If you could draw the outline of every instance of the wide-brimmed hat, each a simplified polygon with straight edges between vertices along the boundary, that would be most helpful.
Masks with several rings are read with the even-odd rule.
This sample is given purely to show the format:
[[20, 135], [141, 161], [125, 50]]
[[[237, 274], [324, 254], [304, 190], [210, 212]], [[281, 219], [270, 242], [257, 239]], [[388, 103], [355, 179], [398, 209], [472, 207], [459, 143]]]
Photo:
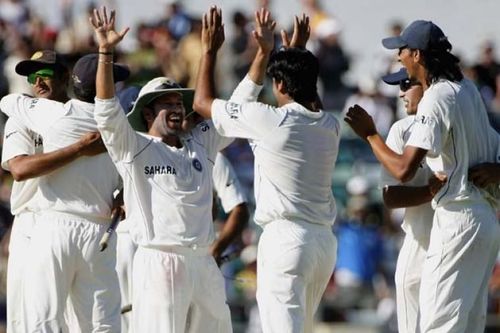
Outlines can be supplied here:
[[18, 63], [15, 68], [16, 73], [23, 76], [27, 76], [42, 69], [52, 69], [56, 71], [59, 70], [63, 71], [67, 70], [67, 66], [62, 59], [55, 51], [51, 50], [42, 50], [40, 51], [36, 51], [29, 60], [24, 60]]
[[141, 132], [147, 132], [147, 130], [142, 113], [142, 109], [157, 98], [167, 93], [177, 92], [183, 96], [183, 104], [187, 114], [191, 113], [194, 95], [194, 89], [183, 88], [172, 79], [165, 77], [158, 77], [151, 80], [143, 86], [139, 93], [138, 97], [132, 109], [127, 116], [130, 123], [134, 130]]

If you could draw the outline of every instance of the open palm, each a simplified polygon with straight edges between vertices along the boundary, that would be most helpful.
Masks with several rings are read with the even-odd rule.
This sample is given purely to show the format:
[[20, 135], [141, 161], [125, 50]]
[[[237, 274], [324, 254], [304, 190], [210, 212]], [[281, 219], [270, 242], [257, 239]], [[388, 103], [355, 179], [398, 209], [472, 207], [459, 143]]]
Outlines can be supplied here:
[[94, 29], [97, 41], [99, 48], [110, 49], [114, 48], [123, 38], [127, 32], [128, 32], [129, 28], [125, 28], [120, 32], [115, 31], [115, 12], [113, 9], [111, 12], [109, 18], [105, 7], [102, 7], [101, 13], [96, 9], [94, 9], [93, 14], [89, 19]]

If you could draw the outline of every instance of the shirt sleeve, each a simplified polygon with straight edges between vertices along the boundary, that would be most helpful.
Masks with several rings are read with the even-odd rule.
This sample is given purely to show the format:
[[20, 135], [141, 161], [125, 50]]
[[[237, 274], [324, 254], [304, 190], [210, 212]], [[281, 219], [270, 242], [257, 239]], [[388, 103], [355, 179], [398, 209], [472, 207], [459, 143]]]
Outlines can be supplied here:
[[9, 118], [5, 125], [2, 152], [2, 168], [9, 171], [9, 166], [8, 161], [17, 156], [26, 155], [33, 155], [35, 152], [35, 145], [33, 133], [19, 123], [13, 118]]
[[247, 201], [247, 199], [243, 189], [230, 162], [222, 154], [218, 153], [216, 157], [213, 174], [214, 187], [221, 202], [223, 208], [226, 213], [228, 213], [236, 206]]
[[263, 87], [264, 86], [254, 83], [247, 74], [242, 81], [241, 81], [233, 92], [229, 100], [232, 102], [240, 104], [257, 101], [259, 95]]
[[440, 154], [447, 137], [448, 129], [444, 120], [444, 116], [449, 110], [449, 106], [446, 106], [444, 99], [436, 98], [437, 94], [431, 94], [430, 96], [426, 96], [420, 101], [412, 132], [406, 144], [406, 145], [420, 148], [428, 150], [428, 157], [434, 157]]
[[198, 124], [191, 132], [194, 138], [200, 143], [204, 146], [208, 153], [208, 157], [211, 161], [215, 161], [217, 153], [226, 147], [235, 140], [231, 137], [226, 137], [219, 134], [215, 129], [213, 122], [209, 120], [205, 120]]
[[[386, 141], [387, 146], [396, 153], [401, 154], [404, 146], [402, 135], [404, 135], [400, 131], [398, 126], [393, 125], [390, 129]], [[401, 184], [397, 179], [392, 176], [383, 166], [381, 169], [380, 181], [379, 185], [381, 189], [385, 186], [393, 186]]]
[[284, 120], [286, 113], [281, 109], [261, 103], [255, 102], [241, 104], [230, 101], [215, 99], [212, 105], [212, 119], [216, 129], [222, 136], [245, 138], [253, 140], [259, 140], [277, 127]]
[[17, 119], [15, 120], [28, 128], [43, 136], [46, 135], [53, 123], [65, 115], [67, 111], [63, 103], [42, 98], [34, 98], [20, 94], [9, 94], [0, 100], [0, 110], [8, 116]]
[[94, 117], [97, 123], [97, 127], [101, 135], [103, 141], [113, 161], [131, 162], [139, 152], [145, 148], [149, 142], [145, 137], [143, 141], [139, 139], [140, 136], [135, 132], [129, 123], [125, 114], [117, 98], [115, 98], [105, 100], [96, 98], [95, 102]]

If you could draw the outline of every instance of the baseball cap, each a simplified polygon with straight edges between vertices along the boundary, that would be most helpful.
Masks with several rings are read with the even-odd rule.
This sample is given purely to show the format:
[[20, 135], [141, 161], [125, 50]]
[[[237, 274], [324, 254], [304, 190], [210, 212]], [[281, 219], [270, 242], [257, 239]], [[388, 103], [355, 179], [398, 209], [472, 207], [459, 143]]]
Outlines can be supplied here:
[[131, 86], [117, 92], [116, 94], [122, 107], [126, 114], [127, 114], [132, 110], [134, 103], [138, 96], [140, 89], [140, 87], [136, 86]]
[[[97, 71], [98, 59], [98, 54], [89, 54], [80, 58], [75, 64], [73, 68], [72, 77], [72, 82], [75, 87], [87, 90], [95, 90], [95, 84]], [[115, 63], [113, 66], [113, 74], [115, 82], [122, 81], [128, 78], [130, 72], [127, 66], [120, 64]]]
[[28, 75], [43, 69], [61, 70], [63, 71], [68, 70], [62, 59], [55, 51], [51, 50], [41, 50], [34, 53], [29, 60], [24, 60], [18, 63], [15, 68], [15, 72], [20, 75], [24, 76], [28, 76]]
[[409, 79], [406, 68], [402, 67], [399, 71], [382, 76], [382, 80], [386, 83], [390, 85], [397, 85], [404, 81], [409, 81]]
[[143, 108], [157, 98], [167, 93], [174, 92], [181, 93], [183, 97], [183, 104], [187, 114], [192, 113], [192, 108], [194, 93], [194, 89], [183, 88], [172, 79], [165, 77], [158, 77], [151, 80], [143, 86], [139, 93], [138, 97], [131, 111], [127, 115], [129, 122], [134, 129], [135, 130], [141, 132], [147, 132], [147, 129], [144, 123], [142, 113]]
[[451, 46], [443, 32], [438, 26], [431, 21], [417, 20], [409, 24], [402, 32], [400, 36], [384, 38], [382, 41], [383, 46], [388, 49], [398, 49], [403, 47], [407, 47], [413, 49], [426, 50], [436, 48], [440, 48], [449, 49]]

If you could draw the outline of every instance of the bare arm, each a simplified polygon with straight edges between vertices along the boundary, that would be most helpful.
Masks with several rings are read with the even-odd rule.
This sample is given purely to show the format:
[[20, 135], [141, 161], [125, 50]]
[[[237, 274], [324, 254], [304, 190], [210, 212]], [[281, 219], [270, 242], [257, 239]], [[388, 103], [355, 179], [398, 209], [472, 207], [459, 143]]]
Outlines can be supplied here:
[[402, 155], [398, 154], [391, 150], [377, 132], [372, 119], [365, 110], [358, 105], [352, 107], [350, 107], [344, 119], [350, 126], [356, 134], [369, 143], [377, 159], [389, 172], [395, 178], [402, 182], [406, 182], [413, 178], [428, 150], [410, 146], [405, 147]]
[[91, 156], [106, 152], [105, 147], [98, 132], [92, 132], [86, 134], [77, 142], [64, 148], [62, 148], [52, 152], [33, 155], [20, 155], [13, 158], [7, 162], [11, 173], [16, 181], [20, 181], [45, 175], [73, 161], [81, 156]]
[[383, 192], [383, 196], [384, 204], [390, 209], [417, 206], [431, 201], [433, 198], [446, 183], [447, 179], [446, 175], [436, 173], [430, 177], [427, 185], [423, 186], [404, 186], [406, 185], [388, 186], [384, 187]]
[[233, 208], [230, 213], [218, 238], [212, 246], [211, 251], [212, 254], [218, 263], [222, 254], [226, 249], [242, 232], [248, 224], [249, 216], [249, 212], [248, 207], [246, 203], [241, 203]]
[[202, 55], [199, 68], [198, 73], [193, 104], [193, 109], [199, 114], [206, 119], [211, 117], [211, 107], [212, 103], [215, 98], [215, 89], [214, 76], [217, 53], [223, 43], [225, 38], [224, 33], [224, 26], [222, 23], [222, 14], [219, 8], [212, 6], [209, 11], [203, 15], [202, 22], [202, 33], [201, 37], [202, 47]]
[[115, 94], [113, 72], [113, 54], [115, 47], [123, 38], [129, 29], [125, 28], [119, 33], [115, 31], [115, 11], [111, 11], [109, 19], [105, 7], [103, 7], [101, 13], [96, 9], [94, 9], [93, 16], [88, 19], [94, 28], [99, 48], [99, 58], [96, 79], [96, 97], [100, 99], [109, 99], [113, 98]]

